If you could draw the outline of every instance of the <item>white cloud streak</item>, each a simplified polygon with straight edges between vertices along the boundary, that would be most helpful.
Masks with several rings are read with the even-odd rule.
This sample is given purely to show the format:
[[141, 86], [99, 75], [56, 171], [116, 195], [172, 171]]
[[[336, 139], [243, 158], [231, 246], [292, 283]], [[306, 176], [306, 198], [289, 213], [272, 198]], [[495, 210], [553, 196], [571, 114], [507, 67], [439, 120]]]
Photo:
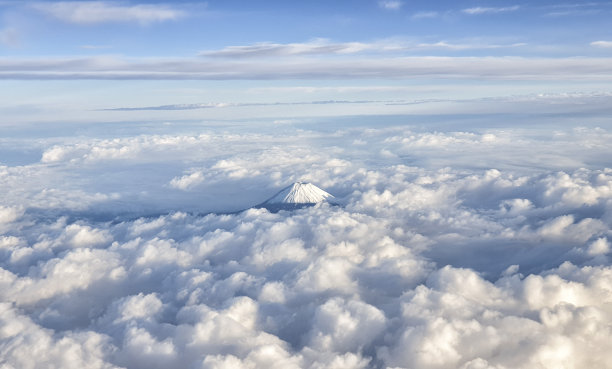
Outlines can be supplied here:
[[504, 7], [477, 7], [462, 9], [463, 13], [471, 15], [492, 14], [504, 13], [509, 12], [513, 12], [519, 10], [521, 6], [515, 5], [516, 6]]
[[379, 6], [384, 9], [391, 10], [398, 10], [402, 7], [403, 3], [402, 1], [392, 0], [388, 0], [390, 1], [379, 1]]
[[440, 41], [435, 43], [423, 43], [417, 44], [417, 48], [428, 49], [436, 49], [459, 50], [491, 49], [508, 48], [513, 48], [517, 47], [526, 46], [526, 44], [524, 43], [504, 44], [506, 45], [498, 44], [471, 44], [451, 43], [444, 41]]
[[331, 43], [324, 39], [317, 39], [310, 42], [302, 43], [292, 43], [284, 44], [263, 42], [245, 46], [229, 46], [220, 50], [201, 52], [199, 55], [209, 57], [229, 57], [233, 58], [240, 57], [266, 57], [281, 56], [304, 55], [314, 55], [321, 54], [325, 55], [338, 54], [350, 54], [368, 50], [381, 49], [383, 45], [357, 42], [341, 43]]
[[[190, 110], [236, 108], [263, 107], [276, 107], [310, 105], [318, 106], [333, 105], [371, 105], [369, 104], [392, 106], [446, 103], [484, 103], [488, 102], [511, 103], [530, 103], [559, 104], [568, 103], [569, 105], [588, 104], [601, 99], [608, 99], [612, 97], [612, 93], [606, 92], [586, 93], [535, 94], [491, 97], [472, 99], [451, 99], [387, 100], [330, 100], [290, 102], [248, 103], [223, 102], [191, 104], [177, 104], [153, 106], [107, 108], [102, 111], [175, 111]], [[365, 87], [347, 86], [345, 87], [271, 87], [250, 89], [254, 93], [268, 93], [272, 92], [291, 93], [315, 93], [328, 92], [339, 93], [362, 92], [400, 92], [411, 91], [411, 88], [388, 86], [379, 86]], [[51, 157], [55, 151], [51, 150], [46, 154]]]
[[544, 80], [557, 79], [570, 80], [579, 79], [607, 79], [612, 77], [612, 64], [609, 58], [554, 58], [488, 57], [391, 57], [377, 58], [369, 57], [353, 58], [350, 63], [340, 59], [310, 58], [301, 58], [278, 60], [225, 61], [221, 62], [196, 59], [131, 59], [104, 57], [93, 58], [71, 58], [40, 60], [28, 60], [8, 58], [0, 59], [0, 79], [149, 79], [153, 80], [176, 79], [228, 80], [235, 79], [335, 79], [358, 78], [412, 78], [503, 79]]
[[423, 43], [405, 42], [393, 40], [386, 40], [368, 43], [358, 42], [334, 43], [324, 39], [318, 39], [310, 42], [282, 44], [274, 43], [259, 43], [242, 46], [231, 46], [218, 50], [200, 52], [200, 56], [212, 58], [225, 58], [229, 59], [275, 57], [308, 56], [337, 56], [361, 53], [378, 54], [380, 58], [385, 58], [384, 54], [414, 51], [435, 47], [453, 50], [508, 48], [526, 45], [522, 43], [507, 44], [483, 43], [455, 43], [443, 41], [435, 43]]
[[601, 40], [599, 41], [595, 41], [590, 43], [590, 45], [595, 47], [602, 48], [612, 48], [612, 41], [605, 41]]
[[390, 103], [397, 103], [402, 102], [397, 100], [388, 100], [384, 101], [374, 100], [323, 100], [319, 101], [289, 102], [252, 103], [230, 103], [232, 102], [214, 103], [188, 104], [178, 104], [142, 107], [125, 107], [104, 109], [107, 111], [128, 111], [151, 110], [185, 110], [208, 109], [222, 108], [241, 107], [255, 107], [278, 106], [309, 105], [333, 105], [356, 104]]
[[30, 7], [65, 22], [77, 24], [96, 24], [114, 22], [134, 22], [145, 24], [178, 19], [185, 16], [185, 12], [166, 5], [148, 4], [130, 5], [119, 2], [95, 1], [68, 1], [64, 2], [38, 2], [29, 4]]

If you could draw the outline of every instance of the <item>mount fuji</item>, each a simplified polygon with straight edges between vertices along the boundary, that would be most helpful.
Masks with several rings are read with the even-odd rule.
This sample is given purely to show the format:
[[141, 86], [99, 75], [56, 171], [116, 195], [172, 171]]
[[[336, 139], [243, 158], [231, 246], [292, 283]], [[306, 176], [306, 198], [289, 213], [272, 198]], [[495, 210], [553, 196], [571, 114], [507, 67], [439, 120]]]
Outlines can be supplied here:
[[335, 197], [311, 183], [297, 182], [284, 188], [272, 197], [264, 202], [256, 206], [259, 208], [265, 208], [273, 212], [281, 210], [292, 210], [315, 205], [324, 202], [329, 202]]

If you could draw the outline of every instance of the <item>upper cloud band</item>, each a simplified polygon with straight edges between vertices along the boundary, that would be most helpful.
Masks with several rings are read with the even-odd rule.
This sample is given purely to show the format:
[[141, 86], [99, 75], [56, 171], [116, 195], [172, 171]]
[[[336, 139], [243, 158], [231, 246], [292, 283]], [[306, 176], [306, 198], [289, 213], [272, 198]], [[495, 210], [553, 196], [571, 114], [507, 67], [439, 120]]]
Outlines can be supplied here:
[[385, 58], [359, 58], [347, 64], [345, 60], [316, 58], [298, 58], [280, 61], [274, 60], [243, 62], [239, 61], [221, 62], [190, 58], [176, 59], [138, 59], [96, 57], [92, 58], [64, 58], [40, 60], [16, 59], [8, 58], [0, 59], [0, 79], [102, 79], [197, 80], [233, 80], [315, 79], [377, 78], [457, 78], [542, 80], [557, 79], [612, 79], [612, 63], [610, 58], [556, 58], [484, 57], [407, 57]]

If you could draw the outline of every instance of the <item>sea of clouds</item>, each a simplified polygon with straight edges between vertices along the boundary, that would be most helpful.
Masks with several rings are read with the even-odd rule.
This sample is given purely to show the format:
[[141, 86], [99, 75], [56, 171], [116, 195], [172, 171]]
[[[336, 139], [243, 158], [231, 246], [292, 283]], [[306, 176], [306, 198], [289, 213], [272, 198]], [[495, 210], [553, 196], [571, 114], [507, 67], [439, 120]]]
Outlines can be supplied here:
[[[0, 164], [0, 367], [5, 368], [489, 368], [604, 368], [612, 364], [612, 269], [610, 259], [612, 232], [612, 130], [570, 121], [556, 126], [511, 122], [487, 127], [404, 125], [372, 116], [364, 125], [281, 121], [219, 128], [207, 124], [139, 126], [109, 134], [106, 126], [69, 134], [25, 137], [14, 132], [2, 141], [6, 160]], [[324, 204], [290, 212], [250, 208], [296, 180], [311, 182], [336, 196], [339, 205]]]

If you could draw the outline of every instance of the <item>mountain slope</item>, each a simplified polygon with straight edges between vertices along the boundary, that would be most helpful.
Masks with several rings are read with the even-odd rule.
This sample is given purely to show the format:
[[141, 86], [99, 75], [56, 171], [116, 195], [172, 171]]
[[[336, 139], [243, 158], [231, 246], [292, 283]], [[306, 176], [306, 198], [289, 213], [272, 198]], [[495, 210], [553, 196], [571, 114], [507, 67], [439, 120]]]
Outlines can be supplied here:
[[310, 183], [297, 182], [284, 188], [268, 200], [257, 206], [260, 207], [266, 208], [271, 211], [286, 210], [296, 209], [308, 206], [312, 206], [318, 203], [326, 202], [334, 198], [332, 195]]

